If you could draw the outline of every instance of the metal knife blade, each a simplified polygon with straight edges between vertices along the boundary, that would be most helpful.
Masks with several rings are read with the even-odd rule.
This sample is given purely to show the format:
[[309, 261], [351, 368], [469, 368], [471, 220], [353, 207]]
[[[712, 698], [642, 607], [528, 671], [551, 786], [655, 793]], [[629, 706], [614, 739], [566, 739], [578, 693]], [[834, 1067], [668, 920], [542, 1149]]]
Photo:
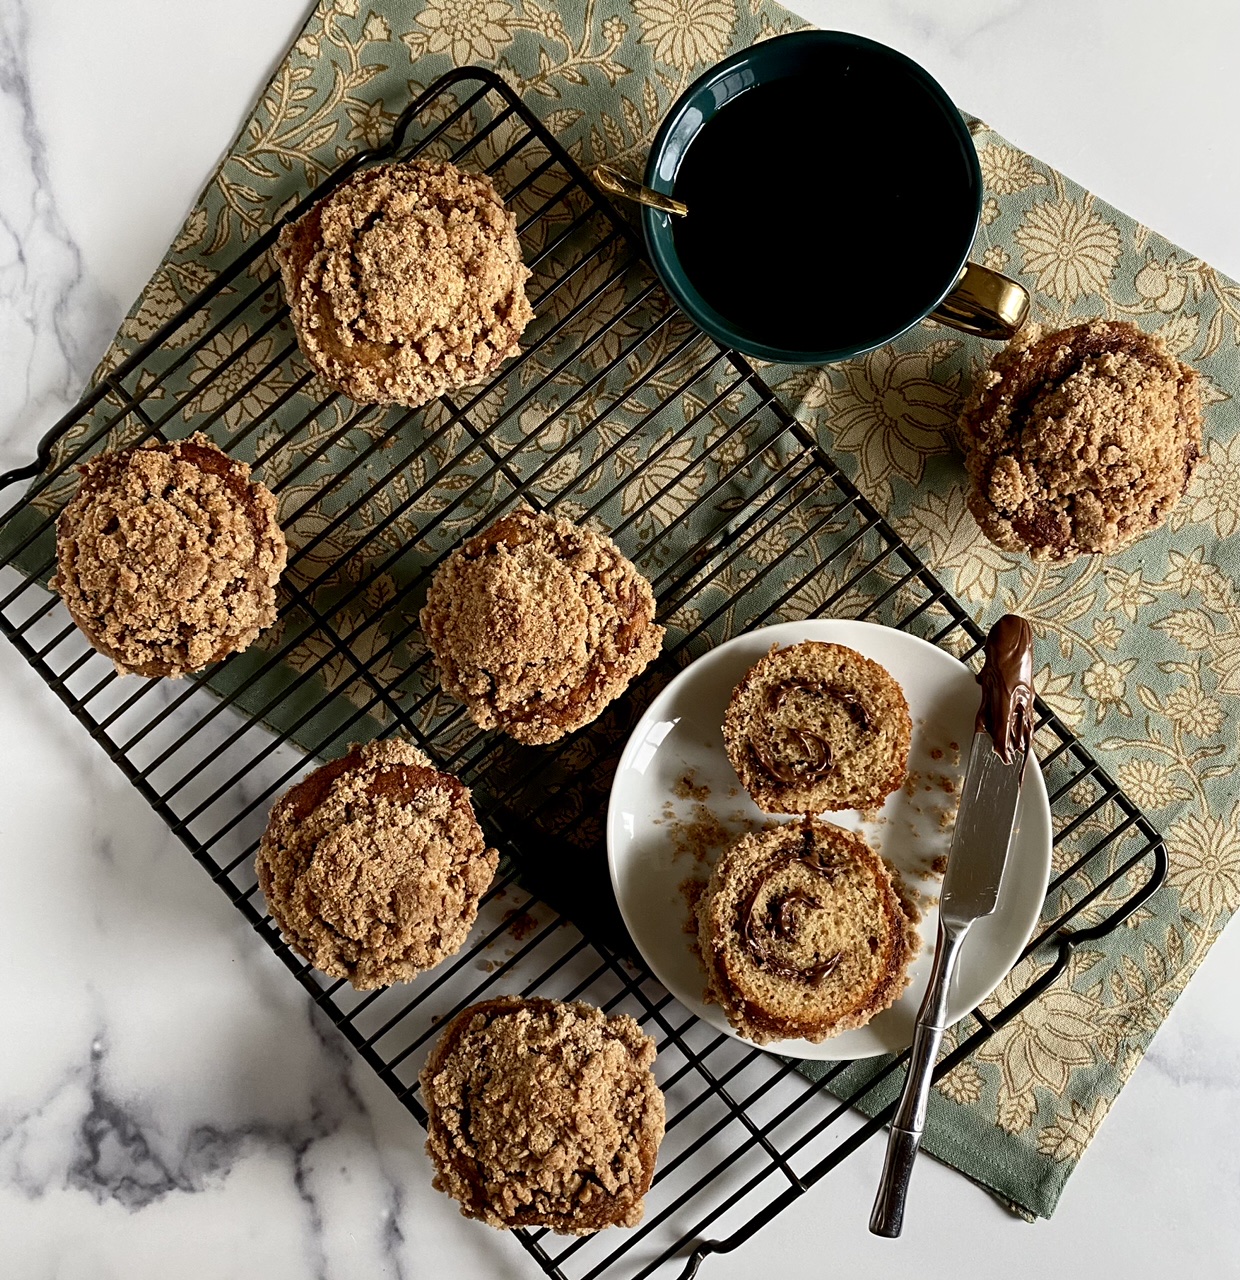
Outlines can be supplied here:
[[948, 995], [961, 947], [975, 920], [994, 912], [1012, 839], [1023, 771], [1030, 753], [1034, 719], [1032, 630], [1027, 620], [1009, 613], [995, 624], [985, 642], [985, 662], [977, 677], [983, 693], [940, 900], [937, 947], [928, 986], [917, 1016], [905, 1085], [892, 1120], [881, 1182], [870, 1220], [871, 1233], [893, 1238], [900, 1234], [911, 1174], [924, 1129], [932, 1078], [948, 1017]]
[[985, 642], [985, 662], [977, 677], [982, 694], [940, 901], [940, 920], [947, 925], [965, 925], [994, 911], [1013, 833], [1022, 776], [1031, 743], [1033, 722], [1032, 631], [1027, 620], [1009, 613], [996, 622]]
[[963, 924], [994, 912], [1012, 837], [1026, 756], [1023, 752], [1010, 762], [1005, 762], [996, 750], [989, 731], [980, 730], [974, 736], [940, 898], [940, 916], [946, 921]]

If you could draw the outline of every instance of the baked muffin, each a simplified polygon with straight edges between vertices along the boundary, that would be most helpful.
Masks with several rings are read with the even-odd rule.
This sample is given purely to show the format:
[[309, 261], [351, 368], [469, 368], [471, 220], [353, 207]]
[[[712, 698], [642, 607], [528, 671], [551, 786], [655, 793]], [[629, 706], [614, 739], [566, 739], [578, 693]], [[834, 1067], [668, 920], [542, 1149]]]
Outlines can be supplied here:
[[961, 414], [960, 432], [970, 483], [968, 505], [985, 535], [1000, 548], [1039, 560], [1066, 561], [1080, 554], [1114, 553], [1163, 522], [1187, 489], [1201, 453], [1202, 414], [1197, 373], [1172, 355], [1163, 340], [1123, 321], [1096, 320], [1047, 334], [1034, 325], [996, 355], [988, 372], [977, 382]]
[[502, 518], [455, 550], [435, 575], [419, 618], [445, 691], [465, 704], [473, 720], [482, 728], [498, 728], [524, 744], [550, 743], [594, 720], [659, 653], [665, 629], [654, 623], [655, 601], [649, 584], [609, 538], [551, 515], [522, 508]]
[[304, 355], [323, 378], [355, 401], [419, 406], [448, 390], [480, 382], [519, 350], [518, 338], [534, 314], [523, 290], [530, 273], [523, 263], [515, 222], [488, 176], [463, 172], [445, 161], [415, 160], [374, 166], [354, 174], [280, 234], [276, 251], [293, 325]]
[[124, 674], [176, 677], [202, 668], [248, 646], [277, 616], [275, 589], [288, 557], [285, 539], [277, 521], [277, 502], [265, 485], [251, 481], [248, 465], [231, 459], [201, 433], [185, 440], [99, 454], [80, 467], [81, 483], [57, 521], [57, 571], [51, 582], [86, 638]]
[[562, 1234], [584, 1235], [609, 1226], [636, 1226], [643, 1216], [643, 1197], [649, 1188], [664, 1130], [664, 1100], [651, 1069], [656, 1055], [655, 1044], [629, 1015], [610, 1016], [589, 1005], [509, 996], [482, 1002], [462, 1011], [446, 1026], [419, 1079], [428, 1113], [427, 1151], [437, 1170], [433, 1186], [458, 1200], [462, 1214], [498, 1228], [545, 1227]]
[[487, 847], [472, 808], [469, 790], [455, 778], [436, 770], [422, 751], [395, 739], [352, 747], [346, 756], [324, 765], [285, 793], [274, 805], [257, 854], [256, 871], [271, 914], [289, 945], [319, 970], [364, 990], [411, 979], [460, 950], [476, 917], [480, 898], [492, 881], [499, 860], [496, 850]]
[[725, 713], [723, 736], [728, 759], [759, 808], [772, 813], [819, 813], [825, 810], [864, 809], [876, 807], [905, 780], [912, 724], [901, 686], [880, 664], [845, 646], [808, 640], [784, 649], [774, 648], [748, 671], [733, 693]]
[[698, 944], [708, 977], [706, 999], [718, 1002], [733, 1028], [757, 1044], [800, 1037], [815, 1042], [863, 1025], [897, 1000], [909, 982], [907, 970], [921, 942], [901, 903], [885, 865], [861, 836], [827, 823], [807, 821], [749, 833], [724, 851], [697, 906]]

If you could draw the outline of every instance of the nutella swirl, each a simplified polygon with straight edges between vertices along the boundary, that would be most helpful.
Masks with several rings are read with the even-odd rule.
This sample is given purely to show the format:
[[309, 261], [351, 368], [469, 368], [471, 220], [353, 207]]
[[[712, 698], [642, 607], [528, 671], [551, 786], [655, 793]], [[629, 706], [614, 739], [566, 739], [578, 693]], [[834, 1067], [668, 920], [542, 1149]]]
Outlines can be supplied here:
[[988, 731], [998, 755], [1006, 764], [1028, 752], [1033, 733], [1034, 709], [1032, 631], [1029, 623], [1018, 615], [1008, 614], [1001, 617], [988, 634], [985, 646], [985, 663], [976, 677], [983, 691], [974, 731]]
[[823, 902], [801, 888], [773, 894], [767, 901], [763, 921], [756, 917], [757, 903], [762, 890], [772, 876], [797, 861], [822, 875], [829, 876], [829, 866], [823, 863], [807, 832], [805, 846], [800, 852], [791, 852], [776, 860], [759, 875], [741, 907], [740, 931], [744, 946], [756, 964], [773, 975], [815, 986], [821, 985], [840, 963], [843, 954], [839, 952], [803, 968], [790, 965], [773, 953], [767, 942], [773, 938], [786, 943], [794, 942], [799, 931], [799, 920], [804, 911], [822, 909]]
[[[799, 748], [808, 759], [808, 764], [798, 765], [775, 760], [764, 754], [759, 744], [751, 739], [749, 745], [751, 755], [760, 768], [776, 781], [789, 785], [816, 781], [830, 771], [833, 761], [830, 744], [822, 737], [801, 726], [794, 725], [782, 728], [782, 734]], [[870, 727], [869, 717], [864, 706], [850, 691], [821, 682], [794, 678], [784, 680], [773, 686], [767, 694], [767, 709], [773, 714], [779, 711], [791, 693], [800, 690], [832, 698], [841, 703], [860, 730], [865, 733]]]
[[801, 766], [774, 760], [763, 754], [762, 750], [756, 742], [749, 742], [749, 750], [757, 764], [770, 776], [780, 782], [791, 785], [815, 780], [825, 775], [831, 769], [832, 755], [830, 745], [818, 735], [797, 727], [789, 727], [783, 730], [784, 735], [795, 743], [809, 758], [809, 764]]
[[823, 905], [822, 900], [800, 889], [794, 889], [782, 894], [772, 895], [767, 904], [767, 932], [783, 941], [794, 942], [799, 931], [798, 914], [792, 909], [799, 904], [814, 909], [821, 909]]
[[848, 690], [819, 681], [808, 681], [797, 677], [781, 681], [770, 689], [767, 696], [769, 709], [773, 712], [777, 712], [791, 693], [800, 690], [831, 697], [843, 704], [851, 717], [861, 730], [869, 729], [869, 718], [865, 708], [857, 697]]

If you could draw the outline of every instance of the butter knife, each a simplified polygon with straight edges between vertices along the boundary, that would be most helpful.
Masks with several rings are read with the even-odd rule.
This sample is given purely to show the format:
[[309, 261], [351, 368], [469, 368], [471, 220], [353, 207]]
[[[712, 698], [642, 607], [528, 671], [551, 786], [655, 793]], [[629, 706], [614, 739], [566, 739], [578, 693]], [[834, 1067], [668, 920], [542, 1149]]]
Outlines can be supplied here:
[[933, 1072], [946, 1026], [948, 992], [962, 943], [976, 920], [994, 912], [1013, 831], [1022, 778], [1030, 749], [1033, 728], [1032, 633], [1027, 620], [1008, 613], [995, 624], [985, 643], [985, 662], [977, 678], [981, 688], [981, 700], [940, 900], [937, 948], [928, 987], [918, 1014], [905, 1085], [891, 1126], [881, 1181], [869, 1224], [871, 1233], [890, 1238], [899, 1237], [913, 1164], [922, 1139]]

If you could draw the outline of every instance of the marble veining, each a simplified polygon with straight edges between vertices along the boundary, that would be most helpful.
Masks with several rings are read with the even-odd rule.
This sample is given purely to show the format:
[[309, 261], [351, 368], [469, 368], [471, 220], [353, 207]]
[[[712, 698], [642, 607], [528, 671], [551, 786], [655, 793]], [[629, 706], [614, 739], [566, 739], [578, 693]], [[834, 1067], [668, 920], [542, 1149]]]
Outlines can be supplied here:
[[[262, 1146], [288, 1160], [294, 1185], [317, 1232], [322, 1229], [317, 1200], [307, 1174], [315, 1143], [338, 1132], [346, 1114], [365, 1117], [365, 1108], [349, 1080], [339, 1049], [326, 1041], [331, 1028], [315, 1028], [325, 1055], [339, 1070], [309, 1101], [308, 1109], [297, 1120], [283, 1123], [257, 1118], [232, 1126], [203, 1122], [162, 1132], [161, 1120], [138, 1098], [125, 1097], [108, 1077], [106, 1039], [101, 1032], [90, 1043], [86, 1067], [72, 1070], [40, 1106], [10, 1119], [0, 1136], [0, 1174], [31, 1198], [45, 1195], [61, 1178], [65, 1187], [86, 1193], [99, 1204], [111, 1200], [133, 1213], [143, 1210], [169, 1195], [201, 1192], [214, 1180], [226, 1178], [247, 1147]], [[57, 1145], [63, 1155], [53, 1163], [45, 1155]]]
[[104, 1052], [101, 1040], [92, 1043], [89, 1095], [90, 1107], [82, 1119], [75, 1141], [75, 1156], [67, 1171], [67, 1185], [88, 1193], [100, 1202], [111, 1198], [133, 1212], [170, 1193], [197, 1191], [208, 1177], [227, 1174], [243, 1138], [239, 1133], [224, 1133], [211, 1126], [198, 1126], [188, 1134], [183, 1160], [172, 1168], [151, 1149], [138, 1116], [108, 1094], [97, 1069]]
[[120, 306], [101, 295], [86, 272], [80, 250], [59, 211], [49, 171], [47, 145], [40, 123], [29, 73], [29, 16], [25, 0], [2, 0], [0, 11], [0, 152], [4, 157], [4, 175], [0, 185], [0, 338], [4, 351], [5, 376], [0, 382], [0, 458], [18, 460], [8, 450], [20, 440], [24, 446], [38, 437], [31, 428], [46, 425], [75, 400], [120, 319]]

